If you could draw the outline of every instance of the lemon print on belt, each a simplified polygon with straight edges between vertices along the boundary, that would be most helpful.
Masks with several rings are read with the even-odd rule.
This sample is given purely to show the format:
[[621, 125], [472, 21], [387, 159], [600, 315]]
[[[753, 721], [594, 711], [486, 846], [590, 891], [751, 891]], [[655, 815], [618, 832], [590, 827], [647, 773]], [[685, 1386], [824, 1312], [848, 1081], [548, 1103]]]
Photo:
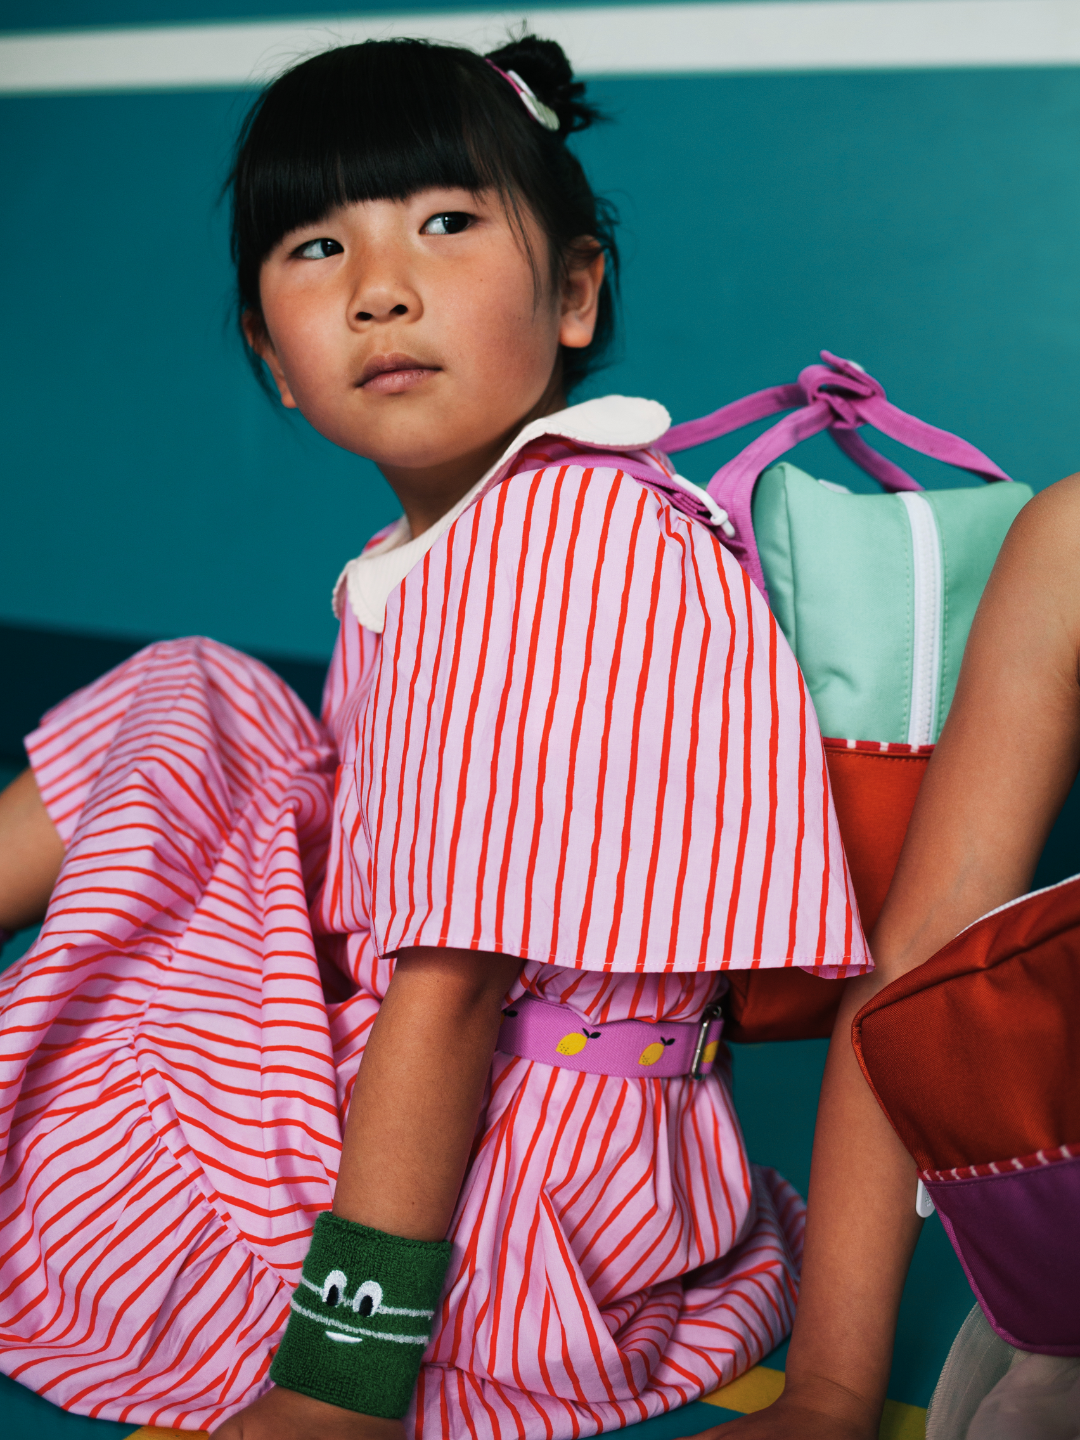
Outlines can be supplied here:
[[662, 1039], [660, 1041], [654, 1042], [647, 1046], [639, 1056], [638, 1063], [643, 1066], [650, 1066], [656, 1063], [662, 1056], [666, 1047], [675, 1043], [674, 1039]]
[[578, 1032], [570, 1032], [562, 1037], [555, 1046], [556, 1053], [566, 1056], [574, 1056], [580, 1054], [586, 1047], [590, 1039], [600, 1038], [601, 1032], [584, 1029]]

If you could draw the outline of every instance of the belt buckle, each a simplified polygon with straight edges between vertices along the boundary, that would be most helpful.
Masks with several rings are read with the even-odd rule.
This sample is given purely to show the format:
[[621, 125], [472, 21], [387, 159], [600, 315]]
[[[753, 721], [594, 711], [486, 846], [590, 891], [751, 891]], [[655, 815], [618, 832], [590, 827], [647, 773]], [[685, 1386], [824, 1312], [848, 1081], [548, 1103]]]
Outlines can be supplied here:
[[708, 1032], [712, 1024], [719, 1016], [721, 1012], [721, 1001], [715, 1001], [706, 1006], [701, 1017], [690, 1073], [691, 1078], [698, 1081], [708, 1078], [699, 1071], [706, 1044]]

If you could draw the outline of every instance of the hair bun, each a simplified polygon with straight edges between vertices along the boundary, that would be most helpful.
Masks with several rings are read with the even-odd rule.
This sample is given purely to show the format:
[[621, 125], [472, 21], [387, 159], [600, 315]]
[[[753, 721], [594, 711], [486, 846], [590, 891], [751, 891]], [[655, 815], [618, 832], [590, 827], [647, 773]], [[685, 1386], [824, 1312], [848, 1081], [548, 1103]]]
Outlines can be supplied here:
[[559, 43], [527, 33], [486, 55], [502, 71], [515, 71], [543, 103], [553, 110], [560, 122], [559, 136], [587, 128], [601, 117], [599, 110], [584, 100], [585, 84], [575, 79], [569, 60]]

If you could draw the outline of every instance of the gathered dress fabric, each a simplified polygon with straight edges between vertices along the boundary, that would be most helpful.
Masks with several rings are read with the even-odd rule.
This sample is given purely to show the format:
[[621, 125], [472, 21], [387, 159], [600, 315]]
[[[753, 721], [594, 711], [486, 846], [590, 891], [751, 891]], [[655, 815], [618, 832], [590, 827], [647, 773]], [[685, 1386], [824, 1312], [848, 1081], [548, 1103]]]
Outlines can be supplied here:
[[[798, 669], [759, 594], [707, 527], [617, 468], [560, 463], [552, 443], [523, 455], [461, 513], [387, 597], [381, 634], [344, 607], [321, 722], [264, 666], [208, 639], [157, 643], [55, 709], [27, 742], [43, 799], [67, 851], [38, 941], [1, 979], [0, 1367], [16, 1380], [73, 1412], [134, 1424], [210, 1429], [263, 1391], [317, 1213], [331, 1206], [350, 1091], [399, 950], [418, 944], [510, 953], [526, 962], [509, 1000], [527, 992], [566, 1006], [584, 1022], [698, 1019], [732, 967], [800, 965], [837, 976], [869, 966], [830, 800], [820, 738]], [[599, 1434], [679, 1406], [744, 1372], [789, 1332], [797, 1291], [803, 1203], [781, 1176], [748, 1164], [724, 1066], [707, 1079], [629, 1079], [581, 1073], [498, 1052], [452, 1228], [453, 1258], [407, 1429], [419, 1437], [555, 1437]]]

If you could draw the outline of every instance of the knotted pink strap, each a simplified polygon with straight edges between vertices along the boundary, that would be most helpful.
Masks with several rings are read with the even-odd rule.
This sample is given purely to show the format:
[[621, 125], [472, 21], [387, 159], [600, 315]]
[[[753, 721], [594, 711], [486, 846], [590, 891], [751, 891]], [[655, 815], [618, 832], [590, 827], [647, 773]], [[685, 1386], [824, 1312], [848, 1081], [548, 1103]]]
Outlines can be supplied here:
[[803, 369], [797, 382], [756, 392], [701, 419], [674, 426], [657, 443], [667, 452], [677, 452], [729, 433], [753, 421], [789, 408], [794, 411], [761, 435], [713, 476], [707, 491], [727, 513], [737, 533], [725, 542], [765, 595], [767, 591], [752, 525], [751, 507], [754, 488], [761, 473], [795, 445], [826, 428], [839, 448], [889, 491], [919, 490], [923, 487], [899, 467], [864, 442], [855, 431], [867, 423], [913, 449], [994, 482], [1011, 479], [974, 445], [909, 415], [888, 402], [882, 386], [855, 363], [821, 351], [823, 363]]

